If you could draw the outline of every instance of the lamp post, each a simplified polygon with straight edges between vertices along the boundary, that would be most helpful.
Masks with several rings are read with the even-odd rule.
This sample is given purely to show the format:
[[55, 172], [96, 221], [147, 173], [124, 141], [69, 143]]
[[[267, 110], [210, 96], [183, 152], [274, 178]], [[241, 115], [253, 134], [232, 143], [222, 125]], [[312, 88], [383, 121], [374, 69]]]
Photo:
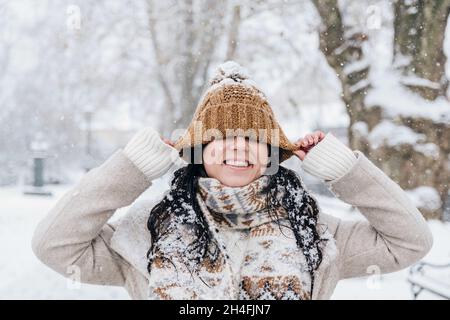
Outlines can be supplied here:
[[45, 186], [44, 178], [45, 160], [47, 157], [48, 144], [38, 135], [35, 140], [31, 143], [30, 147], [33, 160], [32, 171], [33, 169], [33, 180], [32, 185], [27, 187], [24, 191], [24, 194], [33, 195], [38, 195], [51, 196], [52, 194], [51, 192], [45, 189], [44, 184]]

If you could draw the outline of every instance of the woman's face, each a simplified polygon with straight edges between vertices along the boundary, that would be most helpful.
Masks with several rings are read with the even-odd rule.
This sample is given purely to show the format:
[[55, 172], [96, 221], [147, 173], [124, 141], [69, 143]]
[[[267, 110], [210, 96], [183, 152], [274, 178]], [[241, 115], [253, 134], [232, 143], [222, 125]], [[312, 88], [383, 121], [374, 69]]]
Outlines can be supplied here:
[[224, 185], [232, 187], [237, 187], [244, 186], [257, 179], [265, 172], [269, 160], [268, 153], [268, 145], [265, 143], [260, 143], [252, 139], [237, 136], [239, 137], [229, 137], [225, 139], [215, 140], [207, 144], [203, 151], [203, 162], [206, 172], [209, 177], [217, 179]]

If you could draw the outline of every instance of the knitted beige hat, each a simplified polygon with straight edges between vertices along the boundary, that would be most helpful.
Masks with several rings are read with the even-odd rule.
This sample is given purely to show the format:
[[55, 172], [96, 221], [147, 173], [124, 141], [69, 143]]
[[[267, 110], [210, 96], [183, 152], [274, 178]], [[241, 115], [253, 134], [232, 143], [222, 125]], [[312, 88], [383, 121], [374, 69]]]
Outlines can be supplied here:
[[181, 156], [186, 157], [186, 153], [183, 149], [205, 144], [215, 139], [233, 136], [243, 136], [255, 138], [262, 142], [266, 142], [275, 147], [279, 147], [281, 163], [293, 155], [292, 151], [298, 148], [288, 140], [275, 118], [273, 111], [262, 91], [257, 88], [255, 83], [249, 79], [246, 70], [233, 61], [228, 61], [218, 67], [216, 74], [210, 82], [210, 86], [202, 96], [187, 130], [183, 136], [175, 142], [175, 148], [179, 151]]

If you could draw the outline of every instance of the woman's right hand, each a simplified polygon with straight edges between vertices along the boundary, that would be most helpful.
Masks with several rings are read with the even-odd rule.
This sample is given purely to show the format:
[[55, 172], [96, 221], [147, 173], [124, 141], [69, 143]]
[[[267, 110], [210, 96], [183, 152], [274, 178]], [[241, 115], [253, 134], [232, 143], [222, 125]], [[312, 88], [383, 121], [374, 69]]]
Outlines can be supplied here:
[[168, 139], [162, 138], [157, 131], [150, 127], [146, 127], [146, 128], [139, 130], [130, 140], [124, 148], [124, 152], [129, 159], [151, 180], [157, 179], [166, 173], [173, 164], [182, 164], [183, 162], [174, 146], [174, 143]]

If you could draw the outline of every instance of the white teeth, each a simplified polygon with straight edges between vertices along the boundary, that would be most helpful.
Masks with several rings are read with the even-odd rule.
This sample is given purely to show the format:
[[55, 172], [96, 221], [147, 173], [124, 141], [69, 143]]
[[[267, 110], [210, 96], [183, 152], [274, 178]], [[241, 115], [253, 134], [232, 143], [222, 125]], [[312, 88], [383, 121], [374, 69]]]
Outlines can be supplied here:
[[228, 165], [243, 167], [245, 167], [249, 166], [249, 163], [245, 161], [237, 161], [231, 160], [227, 160], [224, 162]]

